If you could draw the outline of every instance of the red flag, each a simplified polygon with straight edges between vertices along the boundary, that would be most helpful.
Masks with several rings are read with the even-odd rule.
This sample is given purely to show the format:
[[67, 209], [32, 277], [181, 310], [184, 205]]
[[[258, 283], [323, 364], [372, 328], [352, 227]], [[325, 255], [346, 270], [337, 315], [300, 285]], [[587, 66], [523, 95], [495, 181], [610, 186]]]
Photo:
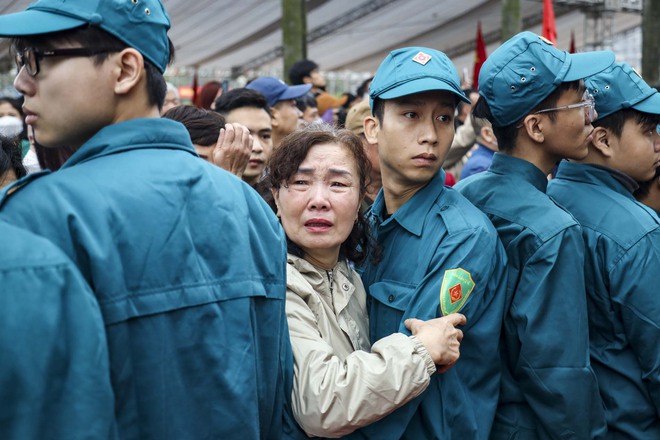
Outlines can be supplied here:
[[557, 34], [556, 29], [555, 18], [552, 0], [543, 0], [543, 17], [542, 32], [542, 36], [552, 42], [553, 44], [556, 43], [556, 38]]
[[478, 78], [481, 67], [486, 59], [487, 58], [485, 42], [482, 34], [480, 21], [479, 20], [477, 30], [476, 43], [474, 64], [473, 77], [473, 88], [478, 91]]
[[569, 48], [569, 53], [573, 53], [572, 54], [577, 52], [576, 50], [574, 33], [575, 32], [571, 31], [571, 40]]
[[195, 68], [193, 77], [192, 90], [192, 97], [191, 101], [193, 105], [197, 105], [198, 95], [198, 72], [196, 68]]

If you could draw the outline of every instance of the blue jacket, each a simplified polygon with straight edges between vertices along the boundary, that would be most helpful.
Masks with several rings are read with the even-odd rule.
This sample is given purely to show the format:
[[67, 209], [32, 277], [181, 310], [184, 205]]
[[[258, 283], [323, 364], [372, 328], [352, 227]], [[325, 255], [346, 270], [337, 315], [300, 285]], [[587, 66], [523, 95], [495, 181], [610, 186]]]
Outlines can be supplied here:
[[112, 383], [116, 399], [116, 414], [121, 439], [278, 438], [281, 432], [283, 403], [290, 394], [291, 357], [285, 313], [285, 241], [279, 222], [257, 193], [241, 180], [198, 158], [183, 125], [167, 119], [136, 119], [106, 127], [93, 136], [55, 173], [33, 177], [17, 183], [3, 200], [0, 210], [5, 219], [52, 240], [73, 260], [94, 291], [103, 313], [108, 340]]
[[495, 151], [494, 151], [478, 143], [478, 147], [472, 154], [466, 162], [461, 171], [460, 178], [461, 180], [473, 175], [487, 170], [492, 162]]
[[495, 231], [486, 217], [454, 190], [443, 186], [445, 175], [442, 171], [412, 197], [389, 218], [385, 216], [386, 211], [382, 190], [375, 200], [370, 219], [375, 237], [382, 250], [381, 262], [376, 264], [370, 261], [362, 268], [362, 278], [369, 295], [370, 317], [370, 336], [372, 343], [395, 332], [410, 334], [403, 324], [406, 318], [432, 319], [457, 311], [467, 316], [467, 324], [463, 329], [465, 336], [461, 345], [461, 356], [455, 366], [446, 373], [434, 375], [428, 388], [418, 397], [382, 420], [359, 431], [366, 437], [376, 439], [487, 439], [494, 417], [500, 383], [499, 352], [498, 348], [504, 300], [506, 256]]
[[0, 221], [0, 374], [0, 438], [5, 440], [44, 439], [115, 439], [114, 402], [110, 379], [105, 333], [99, 307], [91, 291], [69, 259], [51, 243], [44, 239]]
[[488, 216], [496, 227], [508, 255], [508, 281], [503, 332], [502, 358], [504, 362], [501, 394], [492, 439], [506, 438], [545, 439], [570, 439], [581, 440], [595, 438], [604, 433], [605, 421], [595, 376], [589, 362], [587, 311], [583, 273], [584, 251], [580, 227], [574, 218], [546, 195], [547, 177], [530, 162], [496, 152], [489, 170], [460, 182], [457, 189]]
[[591, 358], [605, 406], [610, 438], [660, 439], [660, 220], [651, 209], [637, 202], [621, 180], [615, 177], [616, 172], [593, 166], [566, 162], [561, 162], [556, 179], [549, 185], [548, 193], [569, 210], [581, 224], [587, 253], [586, 257], [585, 274], [589, 306], [589, 319]]

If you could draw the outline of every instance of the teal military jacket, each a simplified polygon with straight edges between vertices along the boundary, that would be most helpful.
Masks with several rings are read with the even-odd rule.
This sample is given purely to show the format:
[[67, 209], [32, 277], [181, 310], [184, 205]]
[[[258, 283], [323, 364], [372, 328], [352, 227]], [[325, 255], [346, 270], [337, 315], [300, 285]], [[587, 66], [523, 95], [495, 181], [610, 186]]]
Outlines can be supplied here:
[[429, 182], [391, 216], [387, 218], [382, 190], [374, 202], [370, 216], [374, 237], [382, 251], [380, 262], [368, 261], [362, 269], [362, 279], [368, 292], [370, 313], [370, 336], [372, 343], [395, 332], [409, 333], [403, 323], [406, 318], [432, 319], [458, 311], [466, 316], [460, 359], [447, 373], [434, 375], [428, 388], [418, 397], [380, 421], [358, 432], [365, 437], [376, 439], [487, 439], [495, 413], [500, 384], [499, 342], [506, 282], [506, 256], [495, 230], [486, 217], [454, 190], [443, 185], [446, 176], [442, 170]]
[[105, 333], [99, 307], [90, 289], [69, 259], [51, 243], [44, 239], [0, 221], [0, 374], [0, 439], [7, 440], [42, 439], [115, 439], [114, 402], [110, 379]]
[[282, 427], [282, 409], [289, 392], [292, 363], [285, 312], [285, 240], [278, 220], [256, 192], [240, 179], [198, 158], [185, 129], [179, 122], [156, 118], [132, 120], [105, 127], [89, 140], [56, 172], [19, 181], [1, 201], [0, 213], [6, 221], [19, 225], [54, 242], [73, 260], [92, 289], [100, 305], [107, 332], [112, 384], [116, 399], [115, 410], [121, 439], [280, 438]]
[[591, 359], [597, 377], [604, 404], [610, 438], [660, 439], [660, 221], [651, 209], [637, 202], [624, 184], [626, 176], [602, 167], [566, 162], [561, 162], [557, 176], [549, 186], [548, 193], [570, 211], [582, 225], [582, 233], [587, 251], [584, 275], [588, 294]]
[[492, 438], [559, 439], [591, 439], [603, 434], [605, 427], [604, 415], [596, 381], [589, 359], [586, 294], [583, 275], [584, 251], [580, 227], [573, 217], [546, 195], [547, 177], [530, 162], [496, 152], [489, 170], [460, 182], [457, 189], [488, 216], [497, 230], [508, 255], [508, 281], [503, 332], [502, 359], [504, 363], [501, 394]]

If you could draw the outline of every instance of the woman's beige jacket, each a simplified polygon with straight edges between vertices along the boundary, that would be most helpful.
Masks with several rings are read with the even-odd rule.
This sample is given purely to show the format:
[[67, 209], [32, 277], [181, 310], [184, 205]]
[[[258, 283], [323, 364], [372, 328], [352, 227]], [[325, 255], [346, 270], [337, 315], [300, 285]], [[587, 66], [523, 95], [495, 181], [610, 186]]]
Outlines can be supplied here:
[[294, 358], [294, 377], [292, 406], [296, 420], [309, 436], [340, 437], [378, 420], [417, 396], [428, 387], [431, 374], [435, 373], [435, 366], [427, 351], [417, 338], [398, 333], [383, 338], [370, 347], [366, 294], [359, 275], [342, 260], [330, 271], [319, 269], [303, 259], [289, 254], [287, 269], [287, 297], [286, 310]]

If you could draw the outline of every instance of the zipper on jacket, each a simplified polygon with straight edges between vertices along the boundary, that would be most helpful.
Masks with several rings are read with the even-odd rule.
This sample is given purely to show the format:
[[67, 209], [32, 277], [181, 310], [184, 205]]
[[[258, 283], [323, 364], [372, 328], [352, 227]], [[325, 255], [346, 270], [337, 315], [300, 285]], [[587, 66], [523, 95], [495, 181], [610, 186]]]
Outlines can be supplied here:
[[333, 270], [326, 270], [326, 272], [329, 282], [330, 286], [331, 302], [333, 313], [337, 314], [336, 313], [334, 302], [333, 289], [333, 277], [334, 275]]

